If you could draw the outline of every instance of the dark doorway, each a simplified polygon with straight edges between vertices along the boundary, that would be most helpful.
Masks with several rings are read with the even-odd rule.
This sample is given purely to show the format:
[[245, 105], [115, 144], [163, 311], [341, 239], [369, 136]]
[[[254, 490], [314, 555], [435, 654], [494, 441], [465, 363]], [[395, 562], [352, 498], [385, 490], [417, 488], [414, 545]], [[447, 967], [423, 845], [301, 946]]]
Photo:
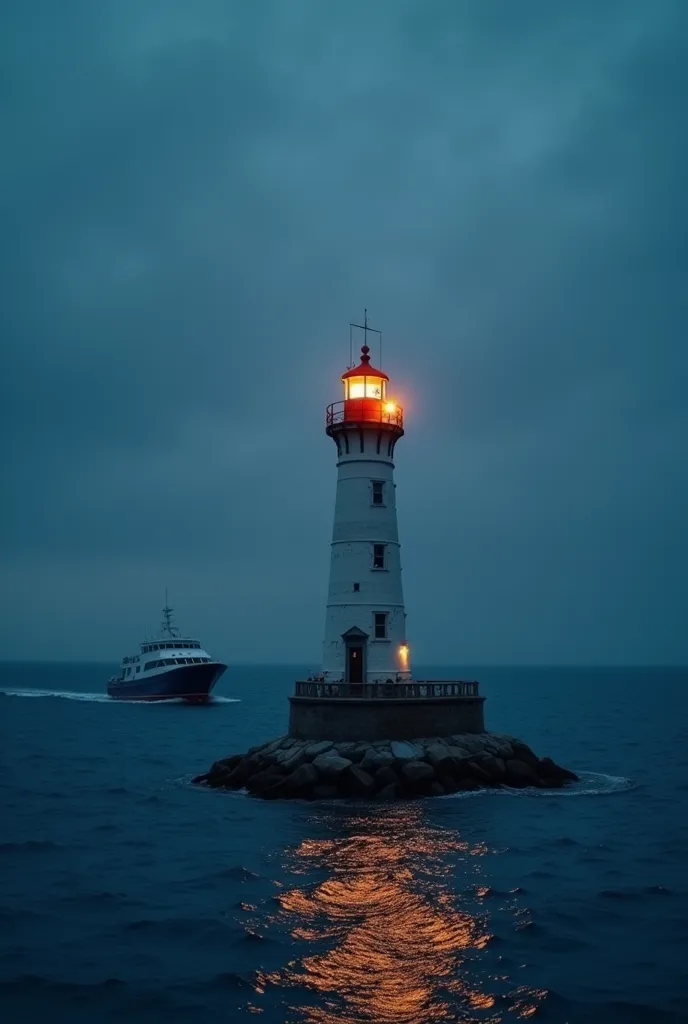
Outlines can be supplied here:
[[347, 681], [352, 684], [359, 684], [363, 682], [363, 659], [364, 647], [357, 645], [347, 645]]

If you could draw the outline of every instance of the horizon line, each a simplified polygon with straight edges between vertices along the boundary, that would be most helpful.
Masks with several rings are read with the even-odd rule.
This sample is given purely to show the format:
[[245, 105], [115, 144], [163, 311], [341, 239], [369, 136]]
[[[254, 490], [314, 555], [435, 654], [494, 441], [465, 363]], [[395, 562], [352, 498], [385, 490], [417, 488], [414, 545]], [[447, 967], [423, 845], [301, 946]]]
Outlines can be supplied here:
[[[468, 668], [488, 669], [493, 668], [528, 668], [532, 669], [551, 668], [573, 669], [582, 668], [629, 668], [633, 669], [656, 668], [688, 669], [688, 662], [550, 662], [470, 662], [424, 662], [420, 660], [419, 665], [430, 668], [457, 668], [461, 664]], [[0, 658], [0, 665], [20, 664], [27, 665], [109, 665], [118, 663], [116, 659], [82, 659], [12, 658]], [[228, 665], [228, 669], [246, 667], [262, 667], [303, 668], [305, 664], [310, 667], [311, 663], [306, 661], [250, 661], [235, 661]]]

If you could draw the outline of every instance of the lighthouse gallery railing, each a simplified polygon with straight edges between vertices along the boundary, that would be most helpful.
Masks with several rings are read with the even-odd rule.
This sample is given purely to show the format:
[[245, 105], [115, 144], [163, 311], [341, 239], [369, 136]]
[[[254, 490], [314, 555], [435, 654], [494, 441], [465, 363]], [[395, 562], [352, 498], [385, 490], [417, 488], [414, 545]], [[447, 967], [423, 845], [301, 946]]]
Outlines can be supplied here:
[[475, 681], [430, 681], [426, 680], [409, 682], [352, 684], [339, 682], [299, 681], [295, 682], [295, 696], [312, 698], [369, 699], [401, 699], [475, 697], [479, 697], [479, 683]]
[[373, 399], [350, 399], [328, 405], [326, 412], [326, 426], [330, 427], [334, 425], [349, 422], [353, 425], [361, 422], [386, 424], [401, 428], [403, 428], [403, 409], [397, 405], [392, 409], [386, 408], [386, 403]]

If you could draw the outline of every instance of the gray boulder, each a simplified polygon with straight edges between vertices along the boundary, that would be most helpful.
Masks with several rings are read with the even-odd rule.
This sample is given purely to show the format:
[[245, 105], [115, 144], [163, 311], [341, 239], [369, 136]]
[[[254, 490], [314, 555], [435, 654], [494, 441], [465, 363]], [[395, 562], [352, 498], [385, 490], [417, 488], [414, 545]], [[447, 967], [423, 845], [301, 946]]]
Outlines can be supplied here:
[[243, 759], [244, 755], [238, 754], [220, 760], [212, 764], [209, 775], [224, 775], [234, 770]]
[[476, 758], [476, 764], [487, 773], [490, 779], [494, 782], [499, 782], [503, 781], [506, 775], [505, 761], [490, 754], [483, 754]]
[[561, 781], [578, 781], [578, 776], [573, 772], [556, 764], [551, 758], [546, 757], [538, 760], [537, 770], [539, 775], [550, 784], [550, 780]]
[[397, 786], [399, 782], [399, 777], [391, 766], [385, 766], [376, 771], [374, 778], [376, 787], [381, 789], [389, 785], [393, 785]]
[[222, 785], [228, 788], [237, 789], [243, 788], [251, 775], [255, 774], [265, 766], [257, 758], [251, 757], [244, 757], [238, 764], [230, 774], [223, 779]]
[[330, 750], [333, 746], [333, 742], [325, 740], [307, 744], [304, 750], [305, 755], [308, 760], [312, 760], [324, 753]]
[[285, 771], [293, 771], [307, 760], [302, 747], [295, 747], [283, 751], [279, 751], [276, 755], [277, 763], [282, 765]]
[[395, 801], [399, 795], [399, 786], [395, 783], [389, 783], [377, 792], [375, 799], [380, 801], [387, 802]]
[[350, 796], [363, 797], [371, 796], [375, 790], [375, 783], [373, 777], [367, 772], [355, 765], [351, 765], [341, 776], [341, 785], [343, 790]]
[[390, 744], [391, 753], [396, 760], [406, 762], [419, 761], [423, 756], [423, 749], [419, 745], [405, 741], [392, 741]]
[[490, 785], [493, 780], [489, 772], [476, 760], [472, 760], [468, 762], [468, 769], [471, 777], [483, 785]]
[[284, 780], [285, 791], [291, 794], [303, 794], [312, 790], [320, 781], [318, 770], [311, 763], [304, 763], [299, 766], [289, 775]]
[[541, 788], [543, 784], [531, 765], [519, 759], [510, 759], [506, 761], [506, 784], [513, 788], [522, 788], [530, 786]]
[[405, 764], [401, 770], [401, 779], [404, 789], [412, 793], [416, 793], [429, 790], [431, 784], [435, 777], [435, 771], [432, 766], [422, 761], [412, 761]]
[[252, 794], [259, 795], [265, 790], [276, 784], [283, 777], [280, 769], [276, 766], [272, 766], [250, 776], [247, 781], [246, 786], [247, 790]]
[[341, 774], [344, 771], [353, 764], [350, 760], [332, 753], [325, 753], [317, 756], [312, 763], [323, 780], [328, 781], [336, 780]]
[[355, 763], [360, 763], [369, 749], [367, 745], [361, 743], [349, 742], [337, 743], [337, 748], [339, 755], [348, 759]]
[[529, 765], [534, 768], [537, 768], [539, 759], [528, 745], [520, 741], [512, 743], [513, 756], [512, 760], [518, 760]]
[[360, 767], [364, 770], [374, 772], [383, 767], [391, 765], [394, 761], [393, 755], [389, 751], [374, 749], [368, 749], [360, 763]]
[[425, 749], [425, 755], [428, 762], [435, 768], [449, 757], [451, 757], [448, 746], [439, 742], [432, 742], [427, 745]]

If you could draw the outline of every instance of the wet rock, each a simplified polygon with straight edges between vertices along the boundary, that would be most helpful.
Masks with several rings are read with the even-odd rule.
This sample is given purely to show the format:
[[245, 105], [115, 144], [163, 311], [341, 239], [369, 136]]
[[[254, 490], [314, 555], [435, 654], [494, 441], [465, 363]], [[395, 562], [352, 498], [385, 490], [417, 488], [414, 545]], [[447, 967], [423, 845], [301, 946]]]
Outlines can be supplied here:
[[357, 766], [353, 765], [341, 775], [341, 787], [346, 795], [364, 797], [372, 795], [375, 789], [375, 783], [373, 777], [367, 772]]
[[364, 770], [375, 773], [379, 768], [391, 765], [395, 759], [391, 752], [380, 749], [368, 749], [360, 763], [360, 767]]
[[512, 760], [517, 760], [529, 765], [534, 768], [537, 768], [539, 759], [528, 745], [520, 741], [512, 743], [513, 756]]
[[306, 762], [306, 756], [302, 747], [294, 747], [286, 751], [282, 758], [280, 751], [277, 755], [277, 763], [281, 764], [286, 771], [292, 771]]
[[339, 755], [350, 760], [355, 764], [361, 762], [369, 748], [365, 744], [350, 742], [337, 743], [337, 748]]
[[447, 775], [438, 776], [438, 780], [443, 786], [445, 793], [450, 794], [456, 792], [459, 784], [459, 780]]
[[391, 766], [384, 766], [376, 771], [374, 778], [376, 787], [381, 789], [391, 785], [398, 786], [399, 782], [399, 777]]
[[578, 781], [579, 777], [573, 772], [556, 764], [550, 757], [539, 759], [537, 766], [538, 774], [550, 784], [550, 780], [555, 781]]
[[490, 774], [481, 764], [478, 760], [470, 760], [467, 766], [470, 776], [471, 777], [483, 785], [488, 785], [492, 782], [492, 778]]
[[318, 771], [311, 763], [303, 763], [284, 779], [284, 785], [287, 793], [300, 795], [307, 791], [311, 791], [320, 781]]
[[276, 766], [271, 766], [262, 771], [255, 773], [248, 778], [246, 785], [247, 790], [252, 794], [259, 795], [264, 791], [275, 785], [283, 776], [281, 770]]
[[416, 744], [405, 741], [392, 741], [390, 744], [391, 753], [396, 760], [406, 762], [419, 761], [423, 756], [423, 751], [422, 747]]
[[458, 760], [464, 760], [470, 758], [470, 753], [466, 748], [459, 745], [449, 745], [447, 748], [447, 755]]
[[409, 762], [404, 765], [401, 771], [401, 780], [404, 790], [414, 794], [428, 791], [432, 782], [435, 777], [435, 771], [433, 767], [425, 762], [419, 760]]
[[522, 788], [530, 786], [541, 788], [543, 784], [531, 765], [519, 759], [510, 759], [506, 761], [506, 782], [508, 786], [515, 788]]
[[332, 749], [334, 744], [330, 741], [321, 741], [307, 744], [304, 750], [305, 755], [308, 760], [313, 760], [318, 756]]
[[213, 775], [220, 774], [226, 774], [232, 771], [243, 759], [244, 755], [238, 754], [220, 760], [214, 763], [211, 767], [209, 774]]
[[505, 762], [500, 758], [495, 757], [491, 754], [484, 754], [476, 759], [476, 763], [480, 768], [486, 772], [492, 782], [499, 782], [503, 781], [506, 775], [506, 771]]
[[376, 796], [376, 800], [387, 802], [395, 801], [399, 796], [399, 786], [395, 783], [389, 783], [377, 792]]
[[335, 780], [341, 775], [341, 773], [351, 766], [352, 762], [348, 759], [328, 752], [317, 756], [312, 763], [317, 770], [322, 779], [326, 781]]
[[441, 783], [436, 779], [431, 783], [430, 792], [430, 796], [440, 796], [445, 795], [445, 789]]
[[230, 774], [222, 778], [222, 785], [227, 788], [236, 789], [243, 788], [251, 775], [255, 774], [262, 769], [263, 765], [256, 757], [250, 756], [242, 759]]
[[435, 769], [450, 756], [448, 747], [442, 743], [434, 742], [428, 744], [425, 748], [425, 756], [428, 761]]

